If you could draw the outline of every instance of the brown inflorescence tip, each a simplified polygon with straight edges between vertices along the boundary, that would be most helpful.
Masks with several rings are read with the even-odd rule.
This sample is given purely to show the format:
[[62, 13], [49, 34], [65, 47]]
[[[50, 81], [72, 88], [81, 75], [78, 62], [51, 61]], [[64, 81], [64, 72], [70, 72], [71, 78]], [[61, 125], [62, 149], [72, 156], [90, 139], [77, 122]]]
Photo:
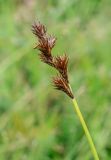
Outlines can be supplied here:
[[51, 53], [51, 51], [55, 44], [56, 40], [57, 39], [53, 36], [49, 35], [47, 35], [46, 31], [47, 31], [45, 26], [39, 22], [38, 23], [34, 23], [32, 26], [32, 31], [35, 36], [36, 34], [37, 39], [38, 37], [38, 42], [39, 42], [34, 48], [34, 49], [38, 49], [40, 52], [39, 57], [40, 55], [40, 58], [43, 62], [48, 64], [52, 66], [54, 66], [53, 61], [53, 57]]
[[56, 39], [55, 37], [47, 34], [47, 31], [45, 26], [39, 22], [32, 24], [32, 31], [34, 35], [38, 38], [38, 43], [35, 48], [36, 49], [38, 49], [40, 51], [39, 56], [42, 62], [43, 62], [53, 67], [58, 71], [60, 75], [56, 77], [53, 78], [53, 83], [56, 89], [60, 90], [66, 93], [70, 98], [74, 98], [73, 94], [70, 87], [69, 83], [67, 70], [68, 66], [68, 57], [66, 55], [60, 56], [53, 57], [55, 56], [53, 56], [51, 50], [52, 52], [52, 49], [55, 45]]
[[45, 26], [39, 22], [35, 23], [32, 25], [32, 30], [33, 34], [35, 34], [38, 38], [42, 39], [40, 38], [44, 37], [45, 33], [46, 35], [46, 31], [47, 31]]

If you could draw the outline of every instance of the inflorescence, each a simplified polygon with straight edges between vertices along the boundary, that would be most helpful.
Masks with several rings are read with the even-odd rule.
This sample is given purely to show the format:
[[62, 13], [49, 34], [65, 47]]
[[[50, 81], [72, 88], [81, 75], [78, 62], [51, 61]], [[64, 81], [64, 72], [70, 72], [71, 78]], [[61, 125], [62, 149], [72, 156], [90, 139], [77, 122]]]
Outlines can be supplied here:
[[39, 22], [32, 24], [32, 31], [34, 35], [38, 38], [38, 43], [34, 48], [39, 50], [40, 51], [39, 56], [42, 62], [43, 62], [55, 68], [59, 73], [60, 74], [55, 77], [54, 76], [52, 81], [54, 86], [57, 90], [60, 90], [66, 93], [69, 97], [73, 99], [74, 97], [73, 93], [72, 92], [69, 84], [68, 73], [68, 60], [69, 60], [66, 54], [61, 56], [53, 56], [51, 50], [52, 52], [53, 47], [54, 47], [56, 42], [56, 38], [54, 36], [50, 35], [47, 34], [47, 30], [45, 26]]

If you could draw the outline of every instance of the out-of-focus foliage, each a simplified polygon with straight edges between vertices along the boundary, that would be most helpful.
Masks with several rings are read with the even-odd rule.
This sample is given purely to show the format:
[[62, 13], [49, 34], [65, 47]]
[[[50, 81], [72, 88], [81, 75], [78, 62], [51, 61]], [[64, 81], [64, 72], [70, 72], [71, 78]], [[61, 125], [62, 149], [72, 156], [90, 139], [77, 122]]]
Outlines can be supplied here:
[[31, 24], [37, 19], [48, 26], [48, 32], [53, 34], [58, 38], [57, 43], [52, 53], [56, 55], [66, 52], [70, 58], [69, 71], [70, 79], [72, 87], [80, 105], [81, 110], [84, 116], [96, 145], [101, 160], [111, 160], [111, 0], [50, 0], [49, 1], [43, 0], [0, 0], [0, 160], [64, 160], [92, 160], [92, 155], [85, 136], [78, 119], [73, 111], [72, 105], [69, 98], [55, 90], [53, 88], [50, 84], [50, 80], [55, 71], [46, 65], [41, 63], [37, 56], [38, 51], [32, 49], [36, 40], [31, 32]]

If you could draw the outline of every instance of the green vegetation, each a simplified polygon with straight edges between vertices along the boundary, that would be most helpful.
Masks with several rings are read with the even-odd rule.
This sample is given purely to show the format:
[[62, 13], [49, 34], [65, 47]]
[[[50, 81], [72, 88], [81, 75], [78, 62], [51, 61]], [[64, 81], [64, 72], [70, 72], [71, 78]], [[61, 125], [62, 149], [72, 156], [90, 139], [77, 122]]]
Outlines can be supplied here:
[[0, 0], [0, 160], [92, 160], [92, 155], [82, 128], [75, 113], [73, 111], [72, 104], [65, 94], [60, 93], [52, 88], [50, 81], [53, 73], [55, 76], [55, 71], [39, 61], [37, 56], [38, 52], [33, 49], [34, 43], [36, 40], [31, 32], [31, 24], [37, 19], [46, 24], [48, 28], [48, 32], [53, 33], [58, 39], [55, 47], [53, 51], [54, 56], [66, 52], [70, 59], [69, 69], [71, 85], [77, 99], [94, 141], [101, 160], [111, 160], [111, 154], [111, 93], [111, 32], [111, 0], [86, 0], [82, 1], [78, 0], [72, 0], [68, 1], [64, 0], [49, 0], [48, 2], [44, 0], [26, 0], [22, 1], [18, 0]]

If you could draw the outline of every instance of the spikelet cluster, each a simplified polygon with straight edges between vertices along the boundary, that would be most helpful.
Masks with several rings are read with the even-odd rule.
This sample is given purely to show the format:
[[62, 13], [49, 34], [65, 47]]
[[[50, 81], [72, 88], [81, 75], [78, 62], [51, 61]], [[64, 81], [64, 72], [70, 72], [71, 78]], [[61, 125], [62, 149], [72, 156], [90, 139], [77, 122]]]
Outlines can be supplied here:
[[62, 91], [68, 95], [69, 97], [73, 99], [74, 97], [69, 84], [68, 73], [68, 62], [69, 60], [66, 54], [65, 54], [61, 56], [53, 56], [52, 54], [52, 50], [55, 45], [56, 41], [56, 38], [54, 36], [50, 35], [47, 34], [47, 30], [45, 26], [39, 22], [32, 24], [32, 30], [33, 34], [37, 37], [38, 41], [38, 42], [34, 48], [39, 50], [40, 51], [39, 56], [42, 62], [43, 62], [55, 68], [59, 73], [60, 74], [55, 77], [54, 76], [52, 81], [54, 86], [57, 90], [58, 90]]

